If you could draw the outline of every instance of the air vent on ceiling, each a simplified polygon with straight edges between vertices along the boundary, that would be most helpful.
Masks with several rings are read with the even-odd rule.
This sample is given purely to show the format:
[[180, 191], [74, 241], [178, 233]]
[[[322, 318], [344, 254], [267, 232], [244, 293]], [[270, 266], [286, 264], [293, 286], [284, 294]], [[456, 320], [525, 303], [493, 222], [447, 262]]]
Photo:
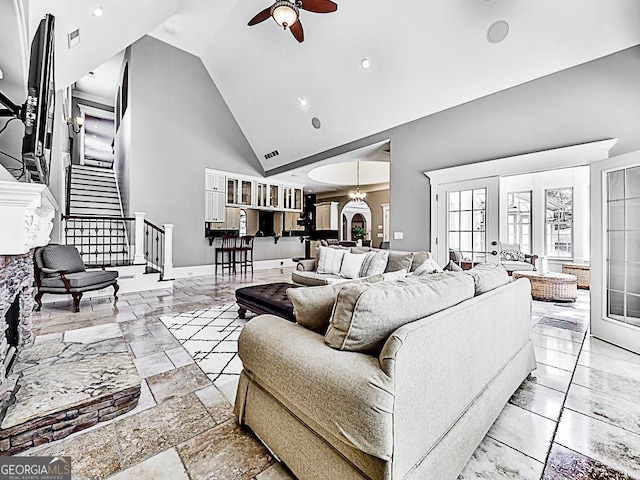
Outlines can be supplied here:
[[264, 155], [265, 159], [269, 159], [279, 155], [279, 152], [276, 150], [274, 150], [274, 151]]
[[80, 34], [79, 29], [77, 29], [67, 34], [69, 35], [68, 36], [68, 47], [69, 49], [76, 46], [80, 43]]

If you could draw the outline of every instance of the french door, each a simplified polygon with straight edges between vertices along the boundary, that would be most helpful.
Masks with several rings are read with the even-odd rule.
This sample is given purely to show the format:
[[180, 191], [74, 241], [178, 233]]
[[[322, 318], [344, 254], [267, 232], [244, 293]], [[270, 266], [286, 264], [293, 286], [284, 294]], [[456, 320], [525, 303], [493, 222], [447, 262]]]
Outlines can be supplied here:
[[464, 268], [469, 268], [475, 264], [485, 262], [498, 262], [499, 196], [499, 177], [490, 177], [439, 185], [437, 191], [437, 260], [439, 264], [445, 265], [452, 259]]
[[591, 237], [591, 332], [594, 336], [640, 354], [640, 152], [634, 152], [629, 154], [591, 164], [591, 210], [592, 214]]

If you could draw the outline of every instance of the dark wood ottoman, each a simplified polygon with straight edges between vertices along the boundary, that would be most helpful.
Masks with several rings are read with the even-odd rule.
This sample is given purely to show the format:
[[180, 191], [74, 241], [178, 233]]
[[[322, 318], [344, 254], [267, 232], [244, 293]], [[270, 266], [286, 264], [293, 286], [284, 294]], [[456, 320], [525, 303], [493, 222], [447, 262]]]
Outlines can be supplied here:
[[298, 288], [299, 286], [292, 283], [280, 282], [246, 287], [235, 290], [236, 300], [239, 307], [238, 312], [240, 318], [244, 320], [247, 309], [257, 314], [273, 314], [294, 322], [296, 321], [293, 312], [293, 307], [286, 294], [287, 288]]

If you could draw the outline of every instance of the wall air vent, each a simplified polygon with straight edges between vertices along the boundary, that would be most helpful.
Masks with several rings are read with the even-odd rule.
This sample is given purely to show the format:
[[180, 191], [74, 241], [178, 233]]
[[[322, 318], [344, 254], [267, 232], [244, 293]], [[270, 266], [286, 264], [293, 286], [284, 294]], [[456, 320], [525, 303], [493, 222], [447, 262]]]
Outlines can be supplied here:
[[69, 35], [68, 36], [68, 47], [69, 49], [76, 46], [80, 43], [80, 34], [79, 29], [77, 29], [67, 34]]
[[274, 151], [264, 155], [265, 159], [269, 159], [279, 155], [279, 152], [276, 150], [274, 150]]

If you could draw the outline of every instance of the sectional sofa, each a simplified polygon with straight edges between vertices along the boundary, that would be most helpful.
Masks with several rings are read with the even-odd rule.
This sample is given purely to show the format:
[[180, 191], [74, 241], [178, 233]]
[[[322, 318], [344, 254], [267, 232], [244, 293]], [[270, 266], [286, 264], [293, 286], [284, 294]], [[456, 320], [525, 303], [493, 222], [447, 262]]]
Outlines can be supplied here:
[[299, 323], [294, 323], [270, 314], [256, 317], [245, 326], [239, 338], [239, 355], [243, 363], [235, 406], [239, 422], [251, 429], [261, 440], [300, 480], [353, 479], [388, 480], [411, 479], [455, 480], [515, 390], [536, 366], [530, 334], [531, 300], [529, 280], [523, 278], [512, 282], [501, 265], [478, 266], [467, 272], [448, 272], [393, 281], [364, 281], [310, 288], [297, 288], [289, 290]]

